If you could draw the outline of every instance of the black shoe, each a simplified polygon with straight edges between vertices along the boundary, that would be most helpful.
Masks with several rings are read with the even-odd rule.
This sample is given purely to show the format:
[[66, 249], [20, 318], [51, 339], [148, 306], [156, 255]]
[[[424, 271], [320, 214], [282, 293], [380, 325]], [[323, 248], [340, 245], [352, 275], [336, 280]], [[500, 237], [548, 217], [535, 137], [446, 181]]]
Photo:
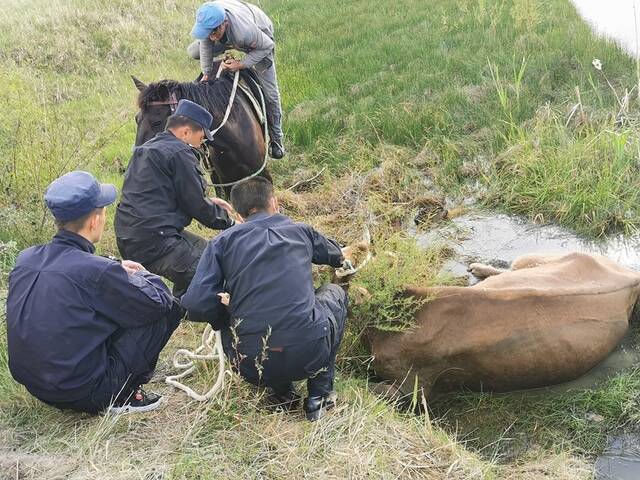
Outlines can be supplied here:
[[269, 154], [271, 158], [276, 159], [280, 159], [284, 157], [285, 155], [285, 150], [283, 146], [278, 142], [274, 140], [270, 142], [269, 147]]
[[335, 407], [337, 400], [337, 395], [335, 391], [332, 391], [321, 397], [309, 397], [305, 398], [303, 409], [304, 409], [307, 420], [312, 421], [316, 421], [323, 417], [328, 411]]
[[295, 390], [292, 390], [284, 392], [276, 392], [275, 390], [271, 390], [266, 399], [268, 409], [269, 408], [288, 412], [298, 408], [301, 400], [301, 396], [297, 394]]
[[140, 386], [122, 401], [115, 400], [117, 401], [109, 408], [108, 413], [114, 414], [137, 413], [148, 412], [157, 408], [161, 405], [163, 397], [153, 393], [146, 393]]

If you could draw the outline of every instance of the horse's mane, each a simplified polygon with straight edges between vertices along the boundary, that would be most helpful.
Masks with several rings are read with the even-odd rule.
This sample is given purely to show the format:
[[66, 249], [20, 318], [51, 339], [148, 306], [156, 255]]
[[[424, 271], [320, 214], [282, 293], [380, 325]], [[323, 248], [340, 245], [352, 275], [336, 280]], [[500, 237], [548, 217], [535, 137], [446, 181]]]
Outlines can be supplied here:
[[158, 82], [151, 83], [143, 90], [138, 94], [138, 107], [142, 109], [146, 108], [151, 101], [166, 101], [173, 92], [178, 99], [188, 99], [200, 105], [206, 109], [216, 118], [220, 118], [223, 116], [228, 104], [231, 93], [233, 83], [233, 79], [232, 75], [224, 74], [219, 78], [205, 82], [179, 82], [172, 80], [162, 80]]

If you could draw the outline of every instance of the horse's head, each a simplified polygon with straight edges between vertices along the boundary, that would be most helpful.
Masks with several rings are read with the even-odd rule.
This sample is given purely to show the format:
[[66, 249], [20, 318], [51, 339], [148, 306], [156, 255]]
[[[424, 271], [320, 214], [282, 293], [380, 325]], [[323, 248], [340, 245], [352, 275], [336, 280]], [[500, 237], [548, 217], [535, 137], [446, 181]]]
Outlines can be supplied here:
[[[265, 166], [266, 151], [262, 126], [248, 97], [238, 88], [238, 95], [233, 95], [234, 75], [229, 73], [208, 82], [179, 82], [171, 80], [163, 80], [147, 85], [133, 77], [134, 83], [139, 91], [138, 100], [139, 111], [136, 116], [137, 129], [135, 145], [140, 146], [165, 129], [167, 120], [181, 99], [191, 100], [209, 111], [213, 117], [212, 127], [215, 126], [216, 134], [214, 141], [207, 142], [208, 160], [212, 164], [207, 168], [215, 170], [214, 183], [230, 183], [259, 172], [266, 178], [272, 180]], [[230, 104], [233, 108], [226, 114]]]
[[138, 102], [139, 110], [135, 117], [137, 126], [135, 145], [141, 145], [152, 138], [158, 133], [165, 129], [166, 121], [175, 109], [177, 102], [175, 95], [170, 92], [171, 82], [163, 81], [147, 85], [136, 78], [132, 76], [135, 86], [139, 89]]

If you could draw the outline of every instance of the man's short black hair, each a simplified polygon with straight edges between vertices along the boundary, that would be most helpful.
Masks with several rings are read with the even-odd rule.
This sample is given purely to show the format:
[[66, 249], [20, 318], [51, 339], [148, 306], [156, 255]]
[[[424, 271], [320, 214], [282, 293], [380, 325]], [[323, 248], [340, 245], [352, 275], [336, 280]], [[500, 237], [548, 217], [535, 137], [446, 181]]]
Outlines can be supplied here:
[[89, 218], [96, 214], [100, 213], [105, 208], [103, 207], [92, 210], [91, 212], [90, 212], [77, 219], [72, 220], [68, 221], [62, 221], [54, 218], [54, 222], [58, 230], [65, 230], [77, 233], [84, 228]]
[[203, 130], [203, 127], [198, 123], [188, 117], [181, 115], [174, 115], [168, 116], [165, 128], [167, 130], [174, 128], [179, 128], [184, 126], [188, 126], [191, 130], [195, 132], [199, 130]]
[[232, 188], [230, 196], [231, 202], [234, 208], [243, 218], [247, 218], [248, 216], [256, 211], [266, 210], [273, 195], [273, 185], [266, 179], [262, 177], [255, 177], [237, 184]]

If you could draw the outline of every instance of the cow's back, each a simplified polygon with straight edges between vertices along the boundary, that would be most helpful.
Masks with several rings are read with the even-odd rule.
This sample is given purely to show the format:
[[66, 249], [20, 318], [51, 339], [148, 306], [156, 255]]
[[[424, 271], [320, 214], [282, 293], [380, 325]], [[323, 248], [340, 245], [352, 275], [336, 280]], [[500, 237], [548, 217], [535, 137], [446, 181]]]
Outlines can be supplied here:
[[491, 277], [472, 287], [411, 288], [406, 291], [412, 295], [431, 298], [416, 315], [416, 328], [404, 333], [373, 332], [369, 335], [377, 373], [386, 378], [399, 381], [417, 374], [423, 385], [438, 390], [447, 390], [462, 386], [473, 389], [504, 391], [536, 387], [564, 382], [580, 376], [605, 358], [615, 347], [627, 331], [628, 321], [640, 291], [640, 274], [622, 267], [603, 257], [574, 253]]

